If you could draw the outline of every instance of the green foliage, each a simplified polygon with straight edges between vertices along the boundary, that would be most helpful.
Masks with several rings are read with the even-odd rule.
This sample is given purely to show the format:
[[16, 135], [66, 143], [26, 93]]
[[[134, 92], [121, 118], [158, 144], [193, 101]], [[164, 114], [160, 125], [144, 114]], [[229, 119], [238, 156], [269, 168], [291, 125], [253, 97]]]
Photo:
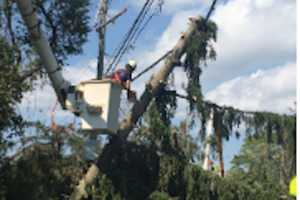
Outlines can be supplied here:
[[246, 187], [250, 188], [257, 199], [278, 199], [282, 196], [288, 196], [288, 183], [285, 183], [284, 177], [283, 175], [285, 170], [288, 166], [288, 163], [283, 162], [282, 158], [284, 153], [278, 144], [267, 144], [266, 139], [260, 136], [258, 139], [247, 139], [244, 145], [242, 146], [241, 153], [232, 160], [233, 167], [228, 173], [228, 179], [235, 180], [236, 182], [240, 182]]
[[0, 181], [2, 186], [0, 199], [22, 199], [27, 200], [49, 199], [53, 200], [64, 199], [69, 195], [72, 189], [82, 173], [83, 166], [78, 163], [74, 157], [58, 157], [51, 145], [37, 144], [24, 149], [23, 148], [21, 157], [15, 157], [3, 166], [1, 166]]
[[98, 161], [98, 165], [103, 173], [110, 179], [112, 184], [116, 190], [120, 192], [124, 198], [129, 199], [137, 200], [144, 199], [155, 190], [158, 179], [159, 162], [159, 158], [154, 150], [150, 148], [144, 146], [138, 145], [132, 142], [126, 142], [116, 137], [110, 140], [110, 143], [106, 145]]
[[[89, 25], [89, 7], [90, 3], [89, 0], [68, 0], [64, 1], [54, 0], [35, 0], [34, 2], [38, 16], [41, 21], [41, 29], [48, 39], [56, 57], [61, 65], [64, 63], [68, 55], [72, 55], [81, 53], [83, 44], [87, 41], [87, 36], [90, 30]], [[18, 59], [23, 64], [27, 62], [29, 57], [33, 56], [35, 60], [37, 59], [35, 51], [29, 46], [30, 40], [27, 29], [24, 24], [19, 13], [16, 3], [10, 0], [4, 0], [3, 7], [0, 7], [0, 24], [6, 24], [3, 28], [4, 31], [0, 33], [2, 35], [9, 39], [11, 43], [18, 47], [19, 52]]]
[[122, 200], [123, 198], [121, 192], [115, 188], [110, 178], [109, 178], [104, 174], [100, 172], [100, 174], [98, 175], [94, 185], [87, 188], [87, 191], [89, 195], [89, 199], [106, 200]]
[[56, 56], [61, 63], [65, 60], [68, 55], [82, 53], [82, 46], [87, 40], [87, 35], [90, 30], [88, 25], [89, 21], [89, 15], [88, 17], [89, 7], [89, 0], [66, 0], [62, 1], [58, 0], [36, 0], [36, 5], [37, 5], [39, 14], [43, 16], [42, 21], [43, 28], [44, 28], [50, 42], [50, 44]]
[[171, 123], [171, 120], [174, 116], [177, 106], [176, 96], [168, 94], [173, 91], [168, 91], [168, 89], [166, 86], [165, 88], [161, 90], [160, 94], [156, 97], [154, 102], [155, 102], [156, 109], [157, 109], [160, 116], [160, 118], [168, 127]]
[[20, 82], [21, 78], [20, 70], [20, 66], [16, 62], [16, 51], [4, 38], [0, 37], [0, 99], [0, 158], [5, 152], [6, 148], [8, 144], [4, 136], [4, 132], [9, 133], [7, 137], [11, 137], [14, 135], [22, 133], [23, 124], [23, 120], [21, 116], [15, 111], [16, 104], [20, 103], [23, 97], [23, 93], [29, 89], [29, 85], [25, 82]]
[[173, 199], [166, 193], [162, 192], [154, 192], [154, 194], [153, 192], [149, 198], [149, 200], [169, 200]]
[[200, 80], [200, 76], [202, 72], [202, 67], [206, 65], [207, 61], [211, 59], [216, 59], [216, 53], [213, 47], [213, 42], [217, 41], [217, 27], [214, 22], [210, 21], [204, 26], [202, 22], [203, 18], [200, 18], [200, 21], [197, 23], [200, 25], [199, 30], [195, 32], [192, 38], [189, 42], [186, 51], [186, 55], [184, 63], [184, 67], [187, 74], [188, 84], [186, 90], [188, 97], [190, 105], [190, 110], [193, 111], [195, 110], [202, 115], [200, 115], [203, 125], [208, 117], [208, 113], [204, 106], [203, 102], [203, 98]]
[[187, 160], [183, 158], [179, 155], [171, 155], [165, 154], [167, 155], [162, 156], [160, 160], [160, 178], [158, 188], [159, 191], [164, 191], [172, 197], [178, 197], [182, 198], [184, 197], [186, 192], [185, 189], [185, 185], [186, 185], [184, 177], [184, 170], [187, 164]]
[[[234, 109], [230, 107], [220, 107], [216, 106], [213, 104], [209, 105], [209, 106], [213, 114], [213, 126], [215, 130], [220, 129], [222, 137], [226, 139], [227, 140], [229, 140], [230, 136], [232, 136], [234, 127], [239, 127], [241, 123], [244, 118], [244, 113]], [[236, 132], [236, 136], [238, 137], [240, 133]]]
[[[264, 132], [256, 134], [261, 138], [265, 138], [260, 140], [246, 143], [240, 155], [234, 159], [234, 168], [223, 178], [222, 178], [213, 173], [203, 171], [199, 165], [191, 164], [190, 159], [185, 152], [184, 145], [175, 145], [174, 134], [177, 140], [182, 141], [186, 136], [172, 133], [178, 129], [166, 125], [162, 119], [155, 103], [152, 103], [144, 119], [143, 124], [136, 137], [130, 139], [142, 145], [148, 146], [151, 150], [156, 150], [159, 156], [159, 174], [156, 173], [152, 188], [152, 195], [148, 191], [149, 199], [186, 199], [190, 200], [199, 199], [243, 200], [262, 199], [279, 199], [287, 194], [285, 189], [286, 184], [278, 178], [283, 170], [281, 161], [282, 149], [278, 143], [268, 144], [264, 133], [268, 129], [256, 129]], [[214, 119], [222, 128], [222, 132], [227, 133], [229, 138], [234, 126], [238, 126], [242, 120], [249, 119], [255, 119], [254, 115], [248, 116], [242, 112], [233, 108], [221, 107], [216, 108], [216, 105], [210, 104], [207, 106], [213, 110], [218, 117]], [[110, 170], [106, 171], [102, 170], [105, 174], [112, 173], [118, 177], [115, 182], [120, 183], [124, 179], [134, 179], [138, 184], [130, 184], [130, 191], [140, 191], [142, 187], [139, 179], [135, 175], [134, 171], [141, 171], [132, 166], [121, 172], [116, 167], [108, 166]], [[92, 194], [96, 195], [100, 195], [102, 199], [118, 199], [124, 196], [124, 192], [120, 192], [119, 186], [110, 183], [112, 186]], [[118, 149], [111, 153], [108, 157], [114, 160], [114, 153], [119, 156], [128, 158], [128, 162], [135, 163], [134, 156], [126, 156], [127, 152], [121, 154], [117, 152], [125, 152], [128, 147], [124, 148], [119, 143]], [[288, 130], [295, 130], [293, 127], [295, 121], [293, 117], [283, 116], [285, 127]], [[271, 113], [260, 114], [260, 116], [265, 116], [261, 120], [270, 120]], [[147, 162], [147, 166], [153, 165], [146, 155], [141, 157], [147, 158], [142, 161]], [[136, 197], [128, 196], [124, 199], [136, 199]], [[123, 161], [117, 161], [121, 165], [116, 164], [116, 166], [122, 166]], [[274, 131], [273, 134], [275, 136], [281, 133]], [[251, 170], [246, 170], [248, 165], [251, 165]], [[98, 183], [100, 189], [103, 183]], [[138, 153], [143, 154], [144, 150]], [[128, 185], [124, 184], [126, 189]]]
[[[249, 133], [253, 132], [254, 133], [254, 137], [257, 137], [259, 133], [266, 133], [267, 141], [269, 143], [275, 142], [274, 138], [279, 145], [283, 142], [282, 133], [285, 131], [292, 133], [295, 132], [295, 116], [282, 115], [274, 114], [276, 113], [260, 112], [255, 112], [252, 118], [251, 118], [246, 119], [248, 126], [247, 132]], [[275, 133], [277, 134], [272, 134]]]

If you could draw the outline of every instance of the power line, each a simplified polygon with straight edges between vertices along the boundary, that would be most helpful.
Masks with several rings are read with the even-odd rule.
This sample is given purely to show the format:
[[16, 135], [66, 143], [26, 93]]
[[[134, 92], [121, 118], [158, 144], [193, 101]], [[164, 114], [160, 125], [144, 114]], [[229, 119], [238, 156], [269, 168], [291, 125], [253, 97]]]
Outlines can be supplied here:
[[137, 75], [131, 80], [134, 81], [144, 74], [145, 73], [152, 69], [153, 68], [163, 60], [174, 51], [170, 50], [152, 64]]
[[140, 12], [135, 20], [132, 25], [128, 32], [126, 34], [123, 40], [120, 44], [118, 50], [117, 48], [116, 53], [107, 70], [106, 69], [106, 73], [110, 71], [116, 61], [121, 54], [123, 50], [127, 43], [130, 36], [134, 30], [144, 12], [151, 0], [147, 0], [143, 6]]
[[[172, 53], [172, 50], [170, 50], [161, 57], [156, 61], [148, 67], [133, 78], [132, 81], [136, 80], [137, 79], [143, 75], [143, 74], [147, 72], [153, 68], [163, 60], [170, 54]], [[217, 0], [214, 0], [212, 3], [212, 4], [203, 22], [203, 25], [206, 25], [208, 21], [211, 16], [212, 13], [215, 8], [215, 6], [217, 2]]]
[[152, 13], [145, 22], [140, 29], [133, 40], [132, 44], [134, 45], [139, 37], [145, 29], [154, 16], [160, 14], [162, 10], [162, 5], [164, 4], [164, 0], [159, 0], [157, 8], [157, 10]]
[[116, 67], [117, 65], [120, 61], [123, 56], [132, 46], [132, 41], [135, 36], [145, 17], [149, 11], [150, 8], [152, 4], [153, 0], [151, 0], [151, 1], [150, 5], [149, 3], [143, 14], [140, 18], [140, 19], [136, 24], [134, 29], [132, 29], [132, 33], [129, 36], [122, 50], [121, 50], [119, 55], [115, 61], [115, 64], [112, 70], [113, 71]]
[[121, 43], [116, 51], [116, 53], [109, 66], [106, 71], [106, 74], [111, 71], [113, 71], [116, 67], [116, 66], [120, 61], [122, 57], [128, 50], [131, 46], [133, 41], [136, 41], [137, 37], [141, 34], [141, 29], [143, 30], [146, 24], [147, 26], [148, 22], [148, 20], [143, 24], [144, 20], [145, 22], [146, 17], [150, 11], [153, 4], [155, 0], [147, 0], [143, 6], [137, 17]]
[[[120, 52], [119, 57], [116, 58], [117, 62], [115, 63], [118, 63], [124, 53], [128, 50], [130, 42], [133, 40], [133, 43], [135, 43], [140, 34], [141, 34], [147, 25], [154, 16], [157, 13], [152, 13], [140, 29], [134, 29], [134, 34], [131, 35], [127, 38], [126, 45], [124, 49], [120, 49]], [[170, 54], [172, 53], [172, 50], [166, 53], [152, 64], [145, 69], [133, 78], [132, 82], [133, 81], [137, 79], [147, 72], [153, 68], [163, 60]], [[214, 9], [217, 2], [217, 0], [213, 0], [213, 1], [207, 14], [203, 22], [203, 25], [206, 25]], [[153, 1], [147, 1], [144, 6], [145, 7], [142, 7], [146, 9], [145, 5], [147, 4], [149, 6], [148, 2], [149, 4], [150, 2], [150, 7], [153, 3]], [[138, 16], [145, 18], [146, 14], [150, 11], [148, 10], [147, 12]], [[159, 7], [161, 11], [162, 2], [164, 1], [161, 1]], [[138, 24], [139, 26], [143, 20], [137, 22]], [[107, 71], [108, 73], [111, 68], [112, 68], [112, 64]], [[135, 32], [136, 33], [138, 34], [135, 35]], [[113, 64], [114, 62], [110, 63]], [[113, 68], [114, 69], [116, 66]]]

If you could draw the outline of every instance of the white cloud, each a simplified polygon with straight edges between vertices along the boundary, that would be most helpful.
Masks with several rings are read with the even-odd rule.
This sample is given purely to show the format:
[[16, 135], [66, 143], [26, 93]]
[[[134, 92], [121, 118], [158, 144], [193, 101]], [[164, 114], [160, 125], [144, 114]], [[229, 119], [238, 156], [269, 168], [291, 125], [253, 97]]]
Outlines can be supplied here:
[[[188, 17], [195, 16], [198, 12], [195, 10], [191, 10], [189, 11], [185, 11], [177, 13], [172, 19], [170, 23], [157, 42], [152, 50], [143, 51], [136, 53], [136, 58], [138, 62], [139, 67], [137, 71], [140, 71], [151, 64], [163, 55], [174, 47], [180, 36], [186, 29], [188, 26]], [[152, 70], [147, 73], [136, 82], [135, 82], [133, 86], [136, 90], [141, 91], [144, 89], [145, 84], [149, 79], [153, 72], [157, 71], [159, 69], [159, 65]], [[185, 77], [183, 73], [179, 69], [175, 74], [175, 78], [177, 81], [183, 79], [184, 82]], [[181, 81], [175, 84], [181, 85]], [[163, 61], [159, 64], [161, 65], [164, 63]]]
[[296, 97], [296, 63], [290, 63], [286, 65], [267, 70], [260, 70], [247, 76], [241, 76], [225, 82], [221, 84], [213, 90], [207, 93], [206, 98], [221, 105], [231, 106], [245, 110], [263, 110], [284, 113], [288, 112], [289, 108], [293, 108]]
[[287, 62], [294, 62], [296, 49], [296, 18], [295, 1], [291, 0], [237, 0], [232, 0], [225, 4], [217, 7], [215, 13], [212, 18], [218, 25], [218, 40], [215, 46], [217, 51], [217, 61], [210, 64], [203, 76], [203, 82], [211, 89], [222, 82], [233, 78], [242, 74], [244, 75], [256, 71], [258, 67], [266, 69], [277, 65], [281, 65]]
[[83, 62], [78, 66], [76, 66], [66, 67], [63, 73], [64, 77], [73, 84], [77, 84], [82, 81], [94, 78], [96, 77], [96, 73], [97, 61], [96, 59], [92, 59], [85, 62]]
[[[164, 0], [162, 11], [163, 14], [170, 15], [176, 12], [183, 10], [199, 7], [201, 8], [206, 6], [212, 2], [209, 0]], [[134, 0], [130, 0], [129, 2], [133, 5], [137, 7], [141, 7], [144, 3], [144, 1]]]
[[255, 0], [255, 3], [258, 8], [263, 8], [270, 7], [274, 2], [274, 0]]
[[143, 65], [148, 64], [149, 64], [161, 56], [168, 51], [172, 49], [178, 40], [180, 36], [180, 34], [184, 32], [187, 29], [188, 25], [188, 18], [194, 16], [198, 14], [198, 11], [194, 10], [190, 10], [188, 11], [184, 11], [176, 13], [172, 18], [171, 21], [162, 34], [157, 38], [159, 38], [151, 51], [147, 50], [139, 53], [137, 56], [139, 63]]

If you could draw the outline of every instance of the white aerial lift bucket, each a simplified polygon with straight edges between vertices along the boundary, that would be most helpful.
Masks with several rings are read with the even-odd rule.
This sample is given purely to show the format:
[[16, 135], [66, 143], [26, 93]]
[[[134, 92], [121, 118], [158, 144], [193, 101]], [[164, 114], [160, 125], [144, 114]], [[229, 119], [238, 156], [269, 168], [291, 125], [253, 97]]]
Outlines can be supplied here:
[[[81, 130], [83, 131], [99, 133], [107, 134], [116, 132], [118, 128], [118, 121], [120, 102], [120, 97], [122, 89], [120, 85], [114, 82], [109, 79], [104, 79], [102, 80], [91, 80], [82, 82], [75, 87], [75, 91], [72, 102], [76, 102], [74, 106], [71, 102], [67, 100], [66, 104], [69, 109], [76, 111], [76, 110], [80, 111], [81, 125]], [[71, 99], [70, 95], [67, 99]]]

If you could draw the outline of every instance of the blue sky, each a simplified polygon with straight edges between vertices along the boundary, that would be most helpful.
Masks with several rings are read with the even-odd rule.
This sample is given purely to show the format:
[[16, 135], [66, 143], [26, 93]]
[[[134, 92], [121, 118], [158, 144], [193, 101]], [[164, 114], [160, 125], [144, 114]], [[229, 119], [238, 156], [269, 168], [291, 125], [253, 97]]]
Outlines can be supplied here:
[[[215, 46], [217, 53], [217, 61], [209, 62], [201, 78], [205, 98], [221, 105], [228, 105], [247, 110], [264, 110], [282, 113], [287, 113], [296, 100], [296, 0], [229, 0], [227, 1], [219, 1], [212, 19], [218, 24], [218, 40]], [[162, 13], [154, 18], [138, 41], [135, 49], [125, 56], [121, 63], [120, 67], [130, 58], [136, 59], [138, 63], [138, 71], [149, 65], [165, 52], [173, 47], [180, 35], [188, 25], [188, 18], [197, 15], [204, 15], [210, 2], [209, 0], [165, 0]], [[95, 77], [95, 72], [98, 43], [96, 32], [91, 32], [87, 42], [84, 46], [84, 53], [78, 56], [69, 57], [67, 66], [64, 75], [74, 83]], [[144, 1], [140, 0], [112, 0], [111, 14], [115, 13], [128, 5], [128, 10], [115, 24], [109, 25], [107, 35], [107, 53], [111, 54], [129, 28], [139, 11]], [[35, 119], [41, 119], [49, 123], [50, 108], [54, 107], [55, 97], [52, 90], [48, 85], [41, 89], [37, 88], [34, 92], [27, 94], [19, 107], [23, 115]], [[225, 164], [229, 167], [229, 161], [238, 150], [242, 141], [234, 139], [228, 143], [225, 143]], [[187, 82], [185, 76], [181, 69], [176, 69], [174, 74], [176, 90], [184, 94], [181, 85]], [[154, 69], [134, 84], [133, 88], [140, 94], [144, 88], [145, 82], [156, 69]], [[180, 100], [178, 110], [175, 121], [179, 121], [186, 116], [187, 106], [186, 101]], [[61, 111], [57, 111], [57, 121], [65, 123], [73, 119], [71, 114]], [[99, 1], [93, 0], [90, 11], [92, 25], [94, 24]]]

